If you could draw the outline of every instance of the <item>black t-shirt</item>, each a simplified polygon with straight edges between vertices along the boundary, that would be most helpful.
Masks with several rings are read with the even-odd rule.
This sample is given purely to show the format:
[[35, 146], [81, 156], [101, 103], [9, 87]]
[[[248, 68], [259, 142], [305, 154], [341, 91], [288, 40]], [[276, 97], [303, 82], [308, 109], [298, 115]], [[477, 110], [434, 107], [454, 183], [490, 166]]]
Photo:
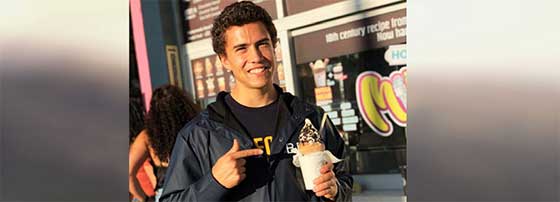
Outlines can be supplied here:
[[272, 103], [263, 107], [253, 108], [244, 106], [235, 101], [230, 94], [225, 97], [226, 103], [232, 112], [234, 116], [246, 130], [252, 138], [256, 146], [264, 150], [267, 155], [270, 155], [270, 146], [272, 142], [272, 139], [278, 127], [283, 121], [283, 117], [287, 116], [282, 116], [284, 108], [280, 106], [278, 99]]

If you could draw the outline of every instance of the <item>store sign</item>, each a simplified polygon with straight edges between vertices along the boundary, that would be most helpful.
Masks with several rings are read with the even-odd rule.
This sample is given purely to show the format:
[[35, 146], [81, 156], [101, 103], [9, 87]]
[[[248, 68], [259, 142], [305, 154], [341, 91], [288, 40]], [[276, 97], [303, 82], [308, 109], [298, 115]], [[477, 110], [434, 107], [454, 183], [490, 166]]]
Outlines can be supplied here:
[[332, 94], [332, 90], [330, 86], [324, 86], [326, 87], [321, 87], [315, 88], [315, 94], [316, 102], [318, 105], [331, 103], [333, 98]]
[[406, 29], [407, 25], [406, 14], [406, 9], [400, 10], [368, 18], [313, 32], [294, 37], [294, 46], [296, 62], [298, 64], [314, 61], [317, 58], [328, 58], [378, 48], [385, 47], [396, 44], [402, 44], [406, 42]]
[[362, 72], [356, 80], [356, 97], [361, 116], [373, 131], [380, 135], [385, 137], [390, 136], [393, 132], [393, 126], [390, 120], [400, 126], [405, 127], [407, 123], [407, 67], [404, 67], [399, 70], [393, 72], [387, 77], [382, 77], [378, 72], [370, 71]]
[[303, 12], [310, 10], [328, 5], [335, 3], [345, 1], [343, 0], [284, 0], [284, 3], [286, 10], [287, 15], [291, 15]]
[[385, 59], [391, 66], [402, 65], [406, 65], [407, 57], [407, 51], [406, 46], [407, 45], [404, 44], [400, 45], [393, 45], [388, 48], [384, 55]]
[[[186, 34], [186, 41], [190, 42], [211, 37], [210, 32], [213, 26], [214, 19], [218, 16], [225, 7], [237, 1], [238, 0], [191, 0], [189, 1], [183, 1], [181, 6], [183, 10], [184, 29]], [[276, 0], [251, 0], [256, 4], [264, 8], [270, 15], [273, 20], [277, 18]]]

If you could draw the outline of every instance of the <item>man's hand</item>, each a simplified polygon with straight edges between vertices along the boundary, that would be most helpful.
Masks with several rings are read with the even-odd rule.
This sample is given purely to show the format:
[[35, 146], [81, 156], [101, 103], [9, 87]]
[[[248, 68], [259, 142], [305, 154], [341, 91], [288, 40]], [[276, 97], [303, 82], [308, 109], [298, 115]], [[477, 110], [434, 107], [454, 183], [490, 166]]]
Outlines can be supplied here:
[[212, 168], [212, 174], [215, 179], [223, 186], [229, 189], [239, 184], [246, 177], [245, 172], [246, 171], [245, 164], [246, 162], [245, 157], [261, 155], [264, 152], [260, 149], [255, 149], [239, 150], [239, 145], [236, 139], [234, 139], [233, 144], [230, 150], [217, 160], [216, 164]]
[[333, 171], [332, 170], [334, 166], [331, 162], [328, 162], [328, 163], [322, 166], [320, 171], [321, 175], [314, 180], [314, 182], [315, 186], [313, 190], [318, 197], [324, 196], [326, 198], [332, 200], [334, 200], [338, 190], [336, 177]]

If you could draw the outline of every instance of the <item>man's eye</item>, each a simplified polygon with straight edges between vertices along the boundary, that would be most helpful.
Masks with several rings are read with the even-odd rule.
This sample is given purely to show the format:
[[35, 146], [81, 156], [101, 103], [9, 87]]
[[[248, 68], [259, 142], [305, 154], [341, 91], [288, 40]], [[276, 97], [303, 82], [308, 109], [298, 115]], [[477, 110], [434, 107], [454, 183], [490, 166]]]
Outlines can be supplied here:
[[244, 47], [239, 47], [241, 48], [236, 48], [235, 51], [237, 52], [246, 50], [246, 48]]

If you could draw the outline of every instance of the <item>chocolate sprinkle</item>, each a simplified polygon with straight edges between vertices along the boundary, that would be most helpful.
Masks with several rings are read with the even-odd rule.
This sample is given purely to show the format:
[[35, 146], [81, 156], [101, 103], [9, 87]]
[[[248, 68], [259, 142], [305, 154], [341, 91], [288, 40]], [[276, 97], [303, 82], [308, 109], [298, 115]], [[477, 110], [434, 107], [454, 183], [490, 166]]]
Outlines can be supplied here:
[[318, 133], [316, 128], [314, 127], [309, 119], [305, 119], [305, 124], [301, 131], [300, 132], [299, 139], [299, 143], [307, 143], [305, 144], [314, 143], [319, 143], [320, 141], [320, 137]]

